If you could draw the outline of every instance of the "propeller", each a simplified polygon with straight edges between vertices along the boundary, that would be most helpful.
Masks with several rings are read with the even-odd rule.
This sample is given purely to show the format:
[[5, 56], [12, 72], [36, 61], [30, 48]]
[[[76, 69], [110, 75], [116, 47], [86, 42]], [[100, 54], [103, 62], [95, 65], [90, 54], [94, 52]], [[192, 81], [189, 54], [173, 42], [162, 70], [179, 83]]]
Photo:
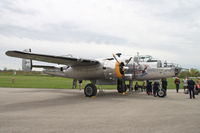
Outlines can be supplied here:
[[[129, 70], [129, 68], [128, 65], [130, 62], [131, 61], [132, 57], [129, 58], [128, 60], [125, 61], [125, 63], [119, 60], [116, 56], [117, 55], [119, 57], [121, 56], [121, 53], [113, 54], [113, 56], [116, 61], [119, 64], [120, 72], [124, 76], [124, 73]], [[126, 63], [126, 64], [125, 63]]]
[[148, 65], [144, 65], [144, 66], [139, 63], [139, 61], [134, 63], [138, 64], [137, 65], [137, 67], [135, 68], [131, 68], [133, 67], [129, 66], [129, 64], [131, 61], [133, 57], [131, 57], [127, 60], [124, 62], [120, 61], [117, 57], [117, 56], [119, 57], [118, 55], [114, 54], [113, 53], [113, 57], [119, 65], [119, 69], [120, 73], [124, 76], [122, 77], [126, 77], [128, 75], [132, 75], [133, 73], [139, 71], [137, 72], [141, 72], [141, 74], [142, 74], [146, 73], [146, 69], [147, 70], [149, 66]]

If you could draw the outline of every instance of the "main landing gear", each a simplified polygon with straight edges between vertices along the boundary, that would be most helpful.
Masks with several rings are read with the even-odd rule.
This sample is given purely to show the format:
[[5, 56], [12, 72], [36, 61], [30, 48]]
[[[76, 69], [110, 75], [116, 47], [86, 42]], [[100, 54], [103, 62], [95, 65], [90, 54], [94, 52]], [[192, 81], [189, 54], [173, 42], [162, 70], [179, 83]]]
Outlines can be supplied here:
[[[97, 94], [97, 88], [94, 83], [89, 83], [91, 84], [87, 84], [84, 89], [84, 93], [86, 97], [90, 97], [98, 95]], [[117, 81], [117, 89], [119, 93], [125, 93], [127, 91], [127, 87], [125, 83], [125, 80], [123, 78], [119, 78]]]
[[84, 93], [86, 97], [89, 97], [96, 96], [97, 92], [97, 89], [95, 85], [91, 83], [89, 84], [87, 84], [84, 89]]
[[125, 80], [123, 78], [119, 78], [117, 81], [117, 89], [119, 93], [123, 93], [126, 92], [127, 88], [126, 83], [125, 85]]

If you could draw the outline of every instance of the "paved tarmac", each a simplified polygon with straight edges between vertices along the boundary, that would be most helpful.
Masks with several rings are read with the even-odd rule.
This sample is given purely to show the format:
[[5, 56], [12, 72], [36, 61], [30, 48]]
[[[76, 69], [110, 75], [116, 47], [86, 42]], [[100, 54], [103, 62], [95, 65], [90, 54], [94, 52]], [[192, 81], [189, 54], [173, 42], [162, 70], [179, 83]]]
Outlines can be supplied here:
[[175, 93], [175, 91], [170, 91], [165, 99], [146, 95], [145, 93], [134, 93], [123, 95], [116, 93], [116, 91], [109, 91], [107, 90], [102, 93], [98, 94], [98, 96], [93, 98], [88, 98], [83, 95], [83, 91], [77, 90], [55, 89], [51, 89], [9, 88], [0, 88], [0, 133], [132, 133], [130, 132], [138, 133], [200, 133], [200, 98], [198, 95], [196, 99], [189, 99], [189, 96], [182, 93]]

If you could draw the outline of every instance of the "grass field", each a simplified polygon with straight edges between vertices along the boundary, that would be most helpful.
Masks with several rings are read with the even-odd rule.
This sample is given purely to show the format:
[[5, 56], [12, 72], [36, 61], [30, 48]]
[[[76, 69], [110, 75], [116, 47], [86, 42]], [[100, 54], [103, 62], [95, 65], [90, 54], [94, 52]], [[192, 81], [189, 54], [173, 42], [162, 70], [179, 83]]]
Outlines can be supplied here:
[[[0, 72], [0, 87], [4, 87], [21, 88], [59, 88], [57, 89], [64, 88], [72, 88], [72, 79], [64, 78], [60, 77], [56, 77], [45, 75], [41, 75], [41, 73], [29, 73], [17, 72], [16, 76], [15, 74], [14, 76], [12, 72]], [[168, 79], [168, 88], [170, 89], [174, 89], [175, 87], [173, 80], [174, 81], [171, 77], [171, 79]], [[100, 88], [109, 89], [116, 89], [116, 85], [105, 85], [101, 86], [97, 86]], [[83, 83], [83, 87], [88, 83], [90, 82], [88, 81], [84, 81]], [[142, 83], [140, 82], [138, 83], [142, 85]], [[182, 83], [180, 87], [182, 88]], [[135, 82], [134, 83], [135, 85]]]

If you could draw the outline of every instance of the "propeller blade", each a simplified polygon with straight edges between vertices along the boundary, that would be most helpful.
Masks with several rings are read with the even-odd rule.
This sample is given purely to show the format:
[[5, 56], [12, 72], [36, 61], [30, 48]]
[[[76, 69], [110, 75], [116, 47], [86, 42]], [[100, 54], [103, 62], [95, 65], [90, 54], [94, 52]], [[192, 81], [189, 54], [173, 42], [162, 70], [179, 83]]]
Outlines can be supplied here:
[[113, 55], [114, 59], [119, 63], [120, 63], [114, 54]]
[[131, 56], [128, 61], [127, 60], [126, 65], [128, 65], [132, 58]]

